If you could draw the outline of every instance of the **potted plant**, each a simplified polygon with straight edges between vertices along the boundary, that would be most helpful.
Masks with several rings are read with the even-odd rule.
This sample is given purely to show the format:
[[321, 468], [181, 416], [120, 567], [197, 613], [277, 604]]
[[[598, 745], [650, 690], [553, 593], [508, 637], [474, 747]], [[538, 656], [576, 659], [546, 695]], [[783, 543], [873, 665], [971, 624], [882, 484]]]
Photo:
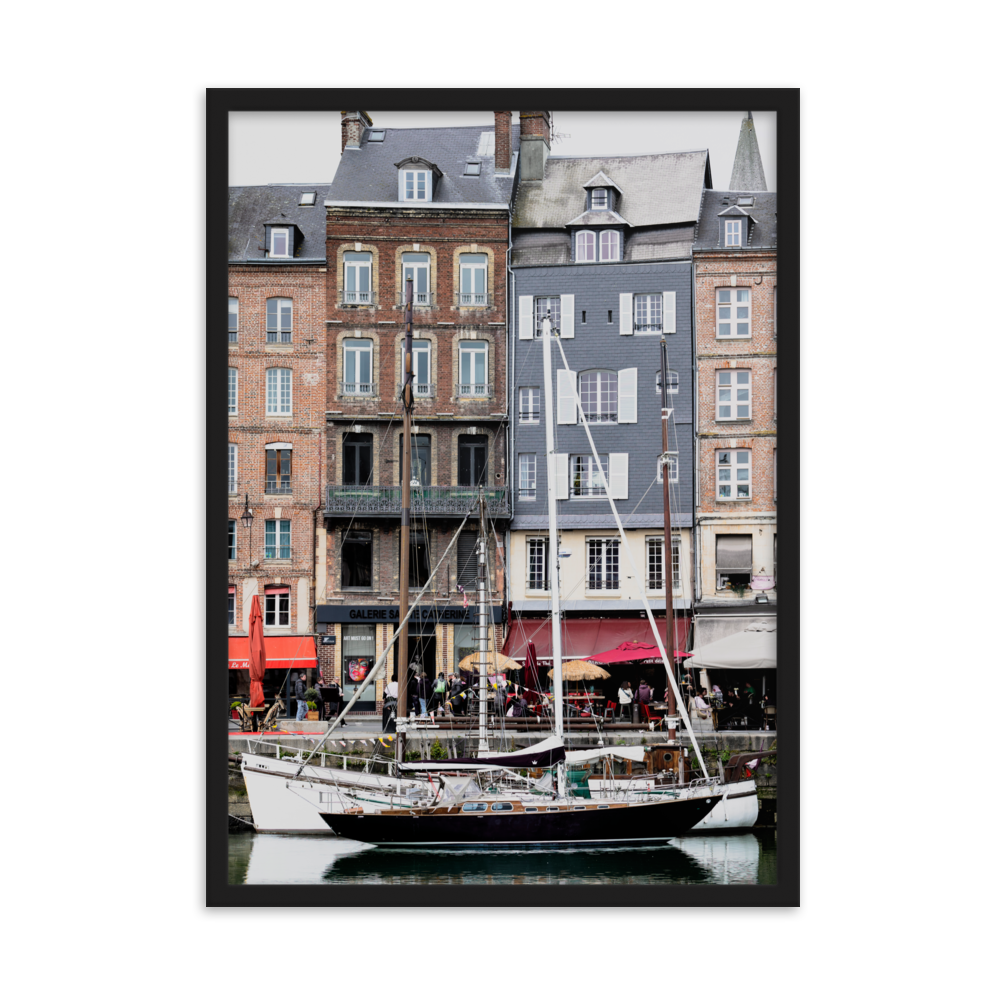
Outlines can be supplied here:
[[316, 721], [319, 719], [318, 705], [321, 699], [318, 691], [314, 688], [308, 688], [305, 692], [305, 698], [307, 705], [307, 711], [306, 716], [307, 720]]

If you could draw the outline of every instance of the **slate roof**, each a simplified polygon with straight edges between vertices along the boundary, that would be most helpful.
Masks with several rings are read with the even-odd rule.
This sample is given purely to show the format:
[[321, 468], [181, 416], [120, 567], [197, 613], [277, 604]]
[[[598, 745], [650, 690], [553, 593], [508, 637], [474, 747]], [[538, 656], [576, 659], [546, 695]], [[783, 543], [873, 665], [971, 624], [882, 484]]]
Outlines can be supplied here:
[[724, 249], [721, 244], [721, 229], [718, 218], [737, 202], [739, 197], [753, 197], [755, 203], [751, 206], [743, 206], [742, 210], [751, 218], [748, 249], [768, 249], [777, 247], [777, 192], [729, 191], [705, 190], [695, 236], [694, 250]]
[[608, 187], [612, 187], [620, 193], [621, 191], [620, 187], [602, 171], [598, 171], [590, 180], [583, 185], [584, 189]]
[[[263, 249], [265, 242], [264, 224], [280, 221], [298, 226], [305, 238], [295, 258], [326, 259], [326, 214], [322, 201], [328, 184], [323, 182], [314, 184], [277, 184], [229, 188], [229, 208], [228, 257], [231, 261], [268, 259]], [[298, 206], [301, 193], [310, 191], [317, 192], [316, 204], [311, 206]]]
[[[515, 171], [496, 176], [492, 141], [488, 145], [488, 153], [479, 153], [483, 133], [493, 138], [495, 128], [478, 126], [408, 129], [390, 128], [378, 129], [376, 122], [375, 130], [384, 132], [384, 140], [370, 143], [368, 137], [371, 130], [365, 130], [359, 150], [345, 149], [326, 199], [336, 202], [398, 203], [398, 171], [395, 164], [412, 156], [421, 157], [436, 165], [443, 175], [436, 183], [432, 202], [410, 202], [411, 207], [424, 207], [438, 203], [483, 203], [506, 207], [510, 203]], [[516, 165], [513, 155], [519, 148], [519, 125], [511, 124], [512, 164]], [[479, 176], [464, 176], [465, 166], [467, 162], [481, 163]]]
[[616, 212], [609, 210], [590, 210], [569, 221], [566, 225], [577, 226], [606, 226], [629, 225], [628, 221]]
[[512, 225], [521, 228], [551, 228], [564, 226], [578, 217], [586, 206], [584, 186], [600, 171], [615, 178], [622, 194], [617, 207], [632, 226], [660, 225], [696, 221], [702, 189], [712, 183], [708, 150], [698, 150], [689, 152], [597, 157], [550, 157], [546, 160], [544, 181], [520, 181]]

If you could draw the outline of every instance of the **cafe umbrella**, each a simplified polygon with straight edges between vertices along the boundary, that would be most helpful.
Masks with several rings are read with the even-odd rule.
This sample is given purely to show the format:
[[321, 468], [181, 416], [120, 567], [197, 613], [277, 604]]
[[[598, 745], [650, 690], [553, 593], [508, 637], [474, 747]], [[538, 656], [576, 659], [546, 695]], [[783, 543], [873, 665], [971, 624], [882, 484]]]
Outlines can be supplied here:
[[265, 675], [266, 661], [263, 632], [262, 614], [260, 608], [258, 595], [254, 594], [251, 605], [249, 624], [249, 664], [250, 686], [250, 708], [259, 708], [264, 706], [263, 680]]

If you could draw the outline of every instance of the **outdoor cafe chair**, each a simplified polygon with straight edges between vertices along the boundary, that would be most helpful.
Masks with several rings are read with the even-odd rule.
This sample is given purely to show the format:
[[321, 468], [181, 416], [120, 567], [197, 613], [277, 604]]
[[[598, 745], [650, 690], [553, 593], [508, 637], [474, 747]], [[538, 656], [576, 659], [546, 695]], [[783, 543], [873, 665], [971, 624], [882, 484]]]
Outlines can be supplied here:
[[608, 701], [605, 706], [603, 716], [606, 720], [608, 718], [615, 719], [618, 704], [612, 701]]

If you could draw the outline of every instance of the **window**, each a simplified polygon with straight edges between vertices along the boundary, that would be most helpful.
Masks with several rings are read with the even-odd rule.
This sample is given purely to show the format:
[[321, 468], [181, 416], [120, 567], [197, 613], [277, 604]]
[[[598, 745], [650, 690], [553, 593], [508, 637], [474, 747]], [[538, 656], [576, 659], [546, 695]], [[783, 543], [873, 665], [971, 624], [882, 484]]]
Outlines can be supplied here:
[[550, 590], [548, 562], [548, 538], [528, 538], [527, 543], [527, 591], [546, 591]]
[[289, 232], [287, 228], [271, 228], [271, 240], [270, 257], [285, 257], [289, 256]]
[[265, 559], [291, 559], [290, 534], [290, 519], [267, 519], [265, 523]]
[[235, 297], [229, 297], [229, 302], [228, 339], [229, 343], [236, 343], [238, 340], [239, 318], [239, 300]]
[[[429, 561], [429, 550], [426, 537], [423, 531], [411, 529], [410, 536], [408, 579], [408, 585], [411, 590], [422, 587], [426, 584], [429, 577], [430, 568]], [[400, 540], [402, 535], [400, 531]]]
[[773, 497], [776, 502], [778, 495], [778, 483], [777, 462], [778, 464], [777, 455], [777, 447], [773, 451]]
[[228, 623], [230, 626], [235, 625], [235, 587], [231, 586], [228, 589]]
[[238, 445], [230, 443], [228, 446], [228, 492], [232, 494], [237, 492], [237, 463]]
[[614, 230], [601, 231], [600, 242], [600, 261], [616, 261], [620, 259], [620, 234]]
[[[738, 337], [750, 337], [750, 290], [746, 288], [726, 289], [717, 289], [717, 337], [721, 338], [733, 336]], [[736, 314], [734, 318], [732, 314], [735, 305]]]
[[[478, 548], [479, 536], [477, 532], [463, 531], [459, 536], [457, 546], [457, 569], [456, 580], [457, 584], [464, 588], [470, 595], [476, 591], [478, 578]], [[478, 650], [478, 637], [473, 626], [473, 634], [469, 640], [463, 644]], [[456, 635], [456, 655], [459, 646], [463, 645]], [[455, 626], [457, 631], [462, 626]]]
[[[667, 370], [667, 394], [673, 394], [679, 393], [679, 375], [676, 371]], [[662, 395], [662, 371], [658, 370], [655, 374], [655, 390], [658, 395]]]
[[778, 289], [776, 285], [773, 290], [773, 334], [776, 338], [778, 331]]
[[522, 387], [519, 391], [519, 422], [524, 423], [539, 423], [541, 405], [540, 398], [540, 387]]
[[[666, 461], [668, 468], [668, 480], [671, 484], [679, 482], [679, 469], [677, 453], [667, 453], [666, 457]], [[656, 465], [656, 481], [662, 484], [662, 464], [658, 458]]]
[[488, 396], [487, 370], [488, 354], [488, 345], [484, 342], [465, 342], [460, 345], [460, 375], [459, 396]]
[[228, 415], [236, 415], [238, 411], [238, 369], [231, 367], [228, 370]]
[[462, 807], [462, 811], [467, 813], [480, 812], [486, 812], [488, 808], [487, 803], [476, 802], [465, 802]]
[[402, 180], [402, 200], [427, 201], [431, 199], [431, 175], [429, 170], [401, 170]]
[[646, 580], [646, 590], [653, 592], [664, 591], [663, 538], [646, 538], [646, 561], [647, 565]]
[[570, 455], [571, 496], [584, 498], [595, 497], [602, 497], [606, 495], [601, 476], [602, 469], [606, 478], [608, 474], [608, 454], [600, 455], [600, 467], [591, 455]]
[[465, 164], [464, 176], [479, 176], [481, 172], [481, 163], [477, 162], [473, 162]]
[[316, 199], [316, 192], [304, 192], [300, 194], [299, 206], [311, 206], [315, 205]]
[[341, 585], [343, 589], [372, 589], [372, 531], [350, 530], [345, 532], [341, 554]]
[[743, 535], [726, 534], [716, 536], [716, 590], [737, 590], [749, 587], [751, 581], [752, 563], [752, 535]]
[[680, 568], [681, 535], [679, 531], [671, 531], [671, 539], [672, 581], [672, 588], [674, 593], [678, 593], [682, 592]]
[[372, 303], [372, 254], [368, 252], [344, 252], [344, 304]]
[[519, 500], [524, 501], [534, 501], [536, 497], [536, 454], [519, 454]]
[[228, 560], [235, 560], [237, 557], [237, 530], [236, 525], [237, 523], [235, 519], [228, 519]]
[[374, 395], [374, 386], [372, 376], [372, 360], [373, 344], [372, 340], [352, 339], [345, 342], [344, 347], [344, 380], [342, 384], [343, 393], [349, 395]]
[[[743, 500], [751, 498], [751, 452], [747, 450], [721, 450], [716, 452], [717, 500]], [[735, 484], [736, 489], [734, 494], [733, 489]]]
[[292, 370], [285, 368], [268, 368], [266, 372], [266, 415], [270, 416], [275, 415], [287, 416], [292, 414]]
[[[417, 434], [411, 434], [411, 485], [414, 479], [422, 486], [431, 486], [431, 435]], [[401, 483], [402, 469], [403, 435], [399, 434], [399, 475]]]
[[778, 369], [774, 367], [773, 372], [773, 399], [774, 409], [773, 416], [775, 421], [777, 421], [778, 413], [777, 401], [778, 395], [777, 385], [778, 379], [777, 373]]
[[663, 331], [662, 312], [662, 293], [638, 294], [633, 296], [634, 314], [634, 331], [638, 333], [659, 333]]
[[587, 420], [592, 423], [615, 423], [618, 419], [618, 372], [593, 371], [582, 373], [579, 378], [579, 393], [583, 412]]
[[384, 141], [385, 131], [384, 129], [380, 130], [370, 130], [368, 136], [368, 142], [380, 142]]
[[487, 469], [487, 440], [486, 436], [458, 435], [458, 459], [459, 485], [466, 486], [477, 486], [484, 483]]
[[604, 210], [608, 209], [608, 191], [604, 188], [597, 188], [592, 190], [591, 197], [591, 210]]
[[268, 298], [266, 305], [266, 343], [290, 343], [292, 338], [292, 300], [288, 298]]
[[494, 812], [513, 811], [513, 806], [511, 802], [500, 801], [491, 803], [491, 811]]
[[288, 587], [266, 587], [265, 592], [264, 627], [288, 627], [290, 623], [290, 591]]
[[402, 257], [403, 275], [403, 283], [401, 301], [405, 305], [407, 279], [413, 279], [413, 305], [430, 305], [429, 278], [429, 271], [430, 255], [425, 253], [404, 253]]
[[[427, 397], [431, 395], [430, 370], [431, 341], [420, 341], [414, 340], [412, 344], [411, 370], [413, 375], [413, 381], [412, 386], [414, 395], [420, 397]], [[405, 342], [401, 347], [401, 383], [405, 377]]]
[[286, 445], [279, 446], [267, 446], [265, 450], [266, 460], [266, 470], [265, 493], [292, 493], [291, 476], [292, 452], [291, 447]]
[[487, 277], [487, 254], [460, 254], [460, 305], [487, 305], [486, 287]]
[[348, 433], [344, 435], [343, 452], [343, 465], [342, 480], [345, 485], [366, 485], [370, 483], [372, 476], [372, 455], [373, 439], [371, 434]]
[[596, 237], [594, 231], [579, 231], [576, 236], [576, 249], [575, 258], [576, 262], [592, 262], [596, 260]]
[[725, 220], [725, 247], [741, 246], [741, 234], [742, 220]]
[[554, 336], [559, 334], [561, 315], [561, 296], [541, 297], [535, 299], [535, 313], [534, 334], [535, 338], [542, 338], [542, 321], [548, 316], [551, 326], [551, 332]]
[[749, 420], [751, 416], [751, 370], [718, 370], [716, 380], [716, 421], [738, 420]]
[[587, 539], [587, 591], [619, 591], [619, 540], [615, 538]]

